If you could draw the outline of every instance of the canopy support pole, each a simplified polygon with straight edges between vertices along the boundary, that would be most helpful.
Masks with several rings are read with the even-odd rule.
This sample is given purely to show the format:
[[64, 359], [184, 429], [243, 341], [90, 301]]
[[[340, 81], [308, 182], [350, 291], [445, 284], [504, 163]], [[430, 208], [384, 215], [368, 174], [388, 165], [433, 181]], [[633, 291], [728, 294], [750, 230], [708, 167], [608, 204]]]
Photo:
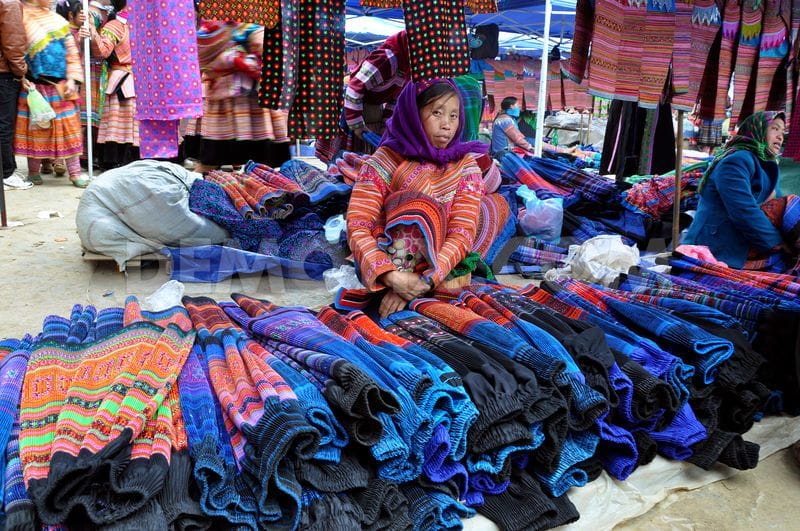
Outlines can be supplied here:
[[[91, 78], [91, 55], [90, 38], [85, 38], [83, 42], [84, 50], [84, 84], [86, 97], [85, 98], [86, 120], [86, 140], [87, 168], [89, 180], [93, 180], [93, 162], [92, 105]], [[89, 9], [89, 0], [83, 0], [83, 12], [86, 17], [86, 25], [91, 23], [91, 15]]]
[[681, 191], [683, 147], [683, 131], [684, 111], [679, 109], [677, 118], [676, 149], [676, 164], [673, 205], [672, 247], [673, 251], [678, 247], [680, 236], [680, 229], [679, 225], [680, 213]]
[[539, 90], [538, 99], [536, 129], [534, 152], [535, 157], [541, 157], [543, 144], [544, 128], [546, 105], [547, 87], [549, 67], [548, 61], [549, 57], [549, 49], [550, 27], [552, 12], [552, 7], [551, 0], [545, 0], [545, 11], [544, 28]]

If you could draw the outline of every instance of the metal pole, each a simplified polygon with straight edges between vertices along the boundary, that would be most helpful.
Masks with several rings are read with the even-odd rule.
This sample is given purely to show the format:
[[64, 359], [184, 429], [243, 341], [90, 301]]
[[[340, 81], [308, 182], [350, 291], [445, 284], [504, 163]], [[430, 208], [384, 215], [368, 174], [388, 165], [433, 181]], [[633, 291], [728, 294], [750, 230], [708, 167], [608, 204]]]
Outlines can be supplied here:
[[680, 233], [679, 221], [680, 215], [680, 206], [681, 192], [683, 145], [683, 128], [684, 110], [678, 110], [678, 118], [676, 138], [676, 164], [673, 206], [672, 246], [673, 252], [679, 246]]
[[[93, 180], [93, 148], [92, 141], [93, 137], [92, 130], [92, 105], [91, 82], [91, 53], [90, 38], [85, 38], [83, 42], [84, 50], [84, 83], [86, 98], [85, 97], [86, 119], [86, 141], [88, 174], [89, 180]], [[89, 0], [83, 0], [83, 12], [86, 17], [85, 25], [92, 23], [90, 19], [91, 15], [89, 11]]]
[[543, 43], [540, 76], [540, 84], [538, 98], [536, 133], [534, 152], [535, 156], [540, 157], [542, 153], [544, 130], [546, 103], [547, 87], [549, 64], [548, 66], [550, 28], [552, 9], [551, 0], [545, 0], [545, 13]]
[[[5, 199], [4, 192], [4, 185], [0, 190], [0, 226], [7, 227], [7, 216]], [[2, 150], [0, 150], [0, 177], [2, 177], [2, 169], [3, 165]]]

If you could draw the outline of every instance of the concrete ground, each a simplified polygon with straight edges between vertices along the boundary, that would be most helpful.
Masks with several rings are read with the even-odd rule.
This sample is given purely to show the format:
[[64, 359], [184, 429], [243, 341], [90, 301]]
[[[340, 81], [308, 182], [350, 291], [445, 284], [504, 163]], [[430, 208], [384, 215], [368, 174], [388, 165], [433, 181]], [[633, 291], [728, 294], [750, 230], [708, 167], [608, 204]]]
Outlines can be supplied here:
[[[99, 308], [123, 304], [126, 296], [135, 295], [144, 298], [169, 279], [164, 264], [129, 270], [127, 274], [119, 273], [113, 262], [95, 263], [84, 261], [74, 221], [77, 205], [82, 191], [71, 186], [67, 178], [45, 177], [45, 184], [26, 191], [5, 191], [9, 222], [23, 222], [22, 226], [0, 230], [0, 301], [0, 337], [18, 337], [26, 332], [37, 333], [45, 316], [49, 314], [68, 315], [73, 304], [93, 304]], [[787, 450], [780, 450], [763, 460], [757, 468], [691, 491], [680, 491], [669, 494], [644, 515], [618, 525], [616, 529], [800, 529], [800, 511], [793, 503], [800, 490], [800, 470]], [[231, 292], [239, 291], [269, 299], [280, 305], [301, 305], [314, 307], [329, 303], [332, 299], [320, 282], [289, 281], [275, 277], [252, 276], [214, 284], [185, 284], [186, 294], [207, 295], [224, 301]], [[585, 517], [574, 527], [596, 529], [601, 528]], [[58, 211], [63, 217], [38, 218], [39, 212]], [[467, 527], [486, 529], [494, 527], [471, 522]], [[507, 277], [506, 281], [523, 283], [515, 277]], [[696, 474], [705, 474], [697, 468]], [[789, 443], [781, 440], [782, 447]]]

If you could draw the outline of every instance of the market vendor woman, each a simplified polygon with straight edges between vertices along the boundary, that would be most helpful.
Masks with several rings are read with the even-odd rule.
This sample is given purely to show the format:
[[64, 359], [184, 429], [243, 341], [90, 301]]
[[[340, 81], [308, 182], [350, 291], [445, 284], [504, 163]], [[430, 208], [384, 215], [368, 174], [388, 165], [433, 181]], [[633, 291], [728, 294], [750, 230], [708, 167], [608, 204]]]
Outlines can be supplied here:
[[732, 136], [725, 146], [724, 151], [713, 160], [699, 185], [700, 198], [696, 214], [683, 243], [707, 246], [717, 259], [734, 268], [782, 272], [794, 265], [789, 259], [795, 248], [790, 235], [796, 223], [791, 220], [797, 210], [796, 196], [772, 199], [778, 187], [779, 171], [777, 162], [784, 136], [785, 118], [783, 113], [769, 112], [757, 112], [741, 122], [736, 135]]
[[397, 106], [377, 151], [365, 162], [354, 187], [347, 215], [348, 240], [361, 281], [372, 292], [384, 292], [379, 311], [384, 316], [404, 308], [409, 301], [454, 278], [453, 270], [469, 255], [475, 236], [480, 202], [484, 192], [482, 176], [473, 154], [486, 152], [486, 146], [479, 142], [464, 142], [460, 140], [464, 121], [459, 91], [451, 80], [434, 80], [407, 84], [399, 96]]

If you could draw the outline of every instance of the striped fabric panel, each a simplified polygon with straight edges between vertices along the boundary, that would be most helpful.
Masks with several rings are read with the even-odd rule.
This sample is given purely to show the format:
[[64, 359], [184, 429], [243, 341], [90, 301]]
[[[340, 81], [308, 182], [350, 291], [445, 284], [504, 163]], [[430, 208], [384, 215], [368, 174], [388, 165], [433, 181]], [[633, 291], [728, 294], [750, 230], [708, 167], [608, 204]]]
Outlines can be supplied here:
[[785, 73], [778, 72], [778, 68], [789, 52], [788, 26], [782, 17], [781, 9], [786, 3], [775, 0], [769, 0], [766, 5], [758, 61], [758, 72], [755, 90], [754, 111], [769, 110], [784, 110], [786, 101], [786, 91], [782, 85], [788, 82]]
[[53, 85], [36, 83], [36, 88], [45, 98], [56, 113], [56, 117], [49, 128], [44, 129], [34, 126], [30, 123], [26, 91], [21, 91], [17, 104], [17, 115], [14, 139], [14, 151], [16, 155], [37, 158], [68, 158], [73, 156], [80, 155], [83, 147], [79, 109], [76, 101], [63, 100]]
[[675, 2], [657, 2], [653, 0], [648, 0], [647, 14], [644, 18], [644, 24], [637, 33], [641, 36], [641, 43], [640, 70], [638, 88], [638, 97], [639, 105], [644, 108], [657, 108], [664, 92], [665, 83], [669, 74], [675, 42]]
[[[684, 110], [691, 110], [699, 97], [706, 97], [699, 92], [702, 84], [707, 83], [716, 88], [716, 79], [710, 79], [704, 80], [704, 75], [714, 41], [721, 29], [721, 15], [715, 0], [695, 0], [691, 16], [691, 45], [688, 63], [688, 89], [686, 93], [674, 96], [672, 102], [675, 107]], [[678, 25], [679, 21], [676, 17], [676, 32], [682, 32], [682, 27]], [[679, 2], [679, 10], [681, 5], [686, 5]]]
[[[203, 116], [200, 120], [200, 133], [204, 138], [214, 140], [277, 140], [275, 129], [273, 125], [273, 113], [277, 117], [282, 117], [285, 131], [285, 115], [260, 107], [255, 96], [248, 95], [222, 99], [214, 99], [204, 98], [204, 109]], [[281, 135], [286, 136], [284, 131]]]
[[116, 94], [107, 95], [99, 128], [97, 142], [101, 144], [109, 142], [121, 144], [131, 144], [135, 146], [139, 146], [139, 124], [135, 118], [136, 106], [136, 98], [131, 98], [120, 100]]
[[[731, 128], [742, 120], [753, 113], [754, 93], [750, 88], [751, 84], [751, 78], [754, 73], [760, 77], [761, 73], [757, 72], [758, 64], [758, 54], [766, 2], [754, 2], [750, 0], [745, 0], [742, 10], [742, 20], [736, 55], [736, 62], [734, 70], [734, 94], [731, 121]], [[763, 81], [769, 83], [771, 79]]]
[[[675, 14], [673, 19], [674, 29], [674, 41], [671, 60], [672, 66], [672, 92], [676, 94], [686, 94], [689, 90], [689, 74], [693, 34], [693, 29], [691, 23], [694, 0], [675, 0]], [[707, 56], [703, 58], [703, 62], [707, 62]]]

